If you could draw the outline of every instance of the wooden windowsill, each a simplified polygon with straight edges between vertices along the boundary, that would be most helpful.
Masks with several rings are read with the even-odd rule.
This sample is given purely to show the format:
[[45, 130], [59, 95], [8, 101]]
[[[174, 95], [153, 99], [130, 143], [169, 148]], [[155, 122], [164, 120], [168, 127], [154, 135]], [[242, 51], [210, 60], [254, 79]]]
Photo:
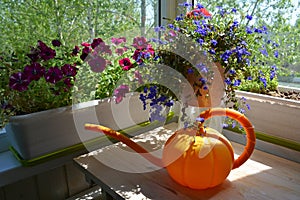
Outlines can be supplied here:
[[[117, 143], [83, 155], [73, 160], [75, 164], [86, 175], [87, 179], [100, 185], [107, 194], [115, 199], [174, 199], [250, 199], [297, 199], [300, 195], [300, 164], [286, 159], [257, 150], [255, 150], [250, 159], [239, 168], [232, 171], [225, 181], [220, 185], [214, 188], [206, 190], [193, 190], [175, 183], [168, 175], [165, 169], [159, 169], [142, 172], [138, 170], [154, 169], [155, 167], [150, 163], [142, 158], [138, 160], [134, 157], [130, 157], [122, 155], [122, 151], [127, 148], [123, 144]], [[146, 137], [142, 135], [137, 137], [137, 141], [141, 142], [143, 146], [154, 145], [149, 142], [155, 140], [158, 142], [163, 139], [163, 135], [158, 136], [155, 130], [152, 134], [148, 132]], [[236, 143], [232, 143], [236, 154], [239, 155], [243, 150], [244, 146]], [[112, 165], [122, 167], [119, 169], [112, 168]]]

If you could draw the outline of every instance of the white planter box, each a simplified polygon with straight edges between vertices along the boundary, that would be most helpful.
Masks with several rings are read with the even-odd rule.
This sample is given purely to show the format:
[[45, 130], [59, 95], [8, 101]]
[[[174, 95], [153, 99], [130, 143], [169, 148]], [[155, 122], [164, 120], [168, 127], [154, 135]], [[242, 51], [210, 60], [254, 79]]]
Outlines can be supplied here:
[[84, 123], [92, 123], [101, 124], [112, 128], [118, 130], [130, 127], [143, 122], [148, 121], [149, 116], [148, 111], [144, 111], [142, 104], [137, 95], [128, 95], [120, 104], [116, 104], [109, 99], [107, 99], [100, 101], [92, 101], [76, 105], [49, 110], [25, 115], [12, 117], [6, 128], [11, 145], [19, 154], [24, 160], [32, 159], [83, 142], [99, 137], [101, 134], [94, 132], [84, 130]]
[[290, 100], [277, 97], [246, 92], [241, 91], [237, 91], [237, 95], [241, 97], [243, 96], [247, 99], [247, 103], [251, 106], [251, 110], [246, 110], [246, 115], [255, 127], [255, 131], [265, 133], [269, 135], [276, 136], [294, 141], [300, 143], [300, 101]]

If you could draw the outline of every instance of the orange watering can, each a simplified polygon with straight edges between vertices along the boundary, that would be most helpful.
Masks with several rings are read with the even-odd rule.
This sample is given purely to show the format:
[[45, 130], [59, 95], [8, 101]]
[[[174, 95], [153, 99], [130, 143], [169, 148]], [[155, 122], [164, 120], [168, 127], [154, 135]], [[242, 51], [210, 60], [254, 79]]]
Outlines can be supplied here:
[[253, 151], [255, 146], [255, 139], [256, 139], [253, 126], [247, 118], [242, 114], [232, 109], [215, 108], [214, 108], [201, 112], [200, 117], [206, 120], [214, 116], [227, 116], [239, 122], [246, 132], [247, 136], [247, 143], [242, 154], [236, 159], [234, 159], [234, 151], [229, 141], [221, 134], [211, 128], [206, 128], [203, 126], [203, 122], [199, 122], [198, 128], [186, 128], [176, 131], [166, 142], [164, 146], [162, 159], [156, 157], [151, 154], [145, 149], [122, 134], [111, 129], [100, 125], [86, 124], [85, 128], [89, 130], [102, 132], [107, 135], [119, 140], [124, 143], [151, 162], [156, 165], [163, 167], [165, 167], [172, 179], [174, 179], [177, 183], [195, 189], [204, 189], [216, 186], [222, 183], [229, 174], [231, 170], [239, 167], [249, 158]]

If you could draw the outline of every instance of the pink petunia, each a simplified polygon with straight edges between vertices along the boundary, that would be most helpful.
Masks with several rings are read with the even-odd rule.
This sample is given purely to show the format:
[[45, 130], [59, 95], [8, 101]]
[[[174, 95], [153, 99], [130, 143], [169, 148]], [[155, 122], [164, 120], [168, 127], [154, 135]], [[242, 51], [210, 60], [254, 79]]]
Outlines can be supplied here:
[[147, 48], [148, 43], [145, 37], [135, 37], [133, 41], [133, 42], [132, 46], [136, 48], [138, 50], [143, 50]]
[[88, 47], [92, 45], [86, 42], [82, 42], [81, 45], [85, 47]]
[[126, 42], [126, 38], [124, 37], [121, 37], [117, 38], [112, 38], [111, 41], [113, 44], [118, 45], [122, 43], [125, 43]]
[[92, 71], [98, 73], [103, 71], [106, 67], [106, 60], [102, 57], [97, 55], [93, 57], [94, 58], [89, 59], [88, 63], [90, 66]]
[[122, 69], [126, 71], [130, 70], [133, 66], [133, 65], [130, 60], [129, 58], [124, 58], [120, 60], [119, 59], [119, 64], [122, 68]]
[[114, 92], [115, 101], [117, 104], [121, 102], [123, 99], [124, 96], [125, 98], [126, 93], [130, 92], [129, 91], [129, 86], [127, 85], [120, 85]]

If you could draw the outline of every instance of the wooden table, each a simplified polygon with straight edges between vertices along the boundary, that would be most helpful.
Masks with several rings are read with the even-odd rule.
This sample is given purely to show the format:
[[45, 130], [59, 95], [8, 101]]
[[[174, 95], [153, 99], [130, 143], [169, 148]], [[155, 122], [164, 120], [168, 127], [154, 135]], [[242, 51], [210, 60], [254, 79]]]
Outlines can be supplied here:
[[[157, 200], [212, 199], [250, 199], [267, 200], [271, 199], [286, 200], [293, 200], [300, 199], [300, 164], [284, 159], [256, 150], [248, 161], [238, 169], [232, 170], [227, 179], [220, 185], [214, 188], [205, 190], [195, 190], [184, 187], [174, 182], [168, 175], [165, 169], [160, 169], [147, 161], [139, 155], [133, 152], [124, 145], [120, 143], [116, 143], [75, 158], [74, 163], [86, 176], [87, 180], [100, 185], [105, 195], [106, 199], [115, 199], [119, 200], [127, 199], [136, 200], [153, 199]], [[152, 149], [154, 154], [161, 155], [161, 148], [165, 141], [169, 136], [176, 125], [171, 124], [163, 128], [161, 127], [135, 137], [134, 140], [141, 144], [144, 148]], [[234, 143], [233, 146], [237, 155], [243, 150], [244, 146]]]

